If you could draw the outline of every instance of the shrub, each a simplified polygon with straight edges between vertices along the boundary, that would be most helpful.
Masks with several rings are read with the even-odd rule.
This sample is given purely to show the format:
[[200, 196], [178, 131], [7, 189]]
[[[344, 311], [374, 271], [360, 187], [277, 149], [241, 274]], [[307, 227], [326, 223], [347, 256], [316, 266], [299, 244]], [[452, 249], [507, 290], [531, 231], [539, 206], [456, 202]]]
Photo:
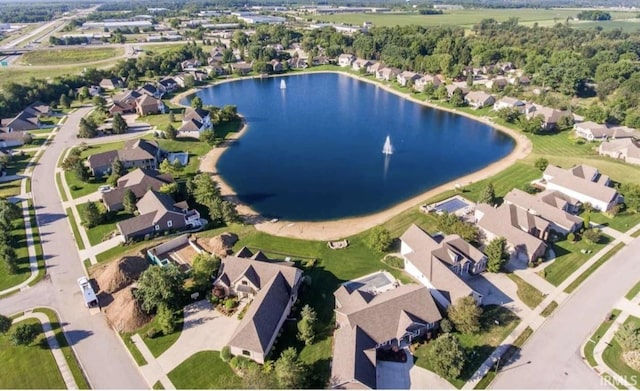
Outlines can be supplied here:
[[303, 262], [303, 267], [306, 268], [313, 268], [315, 266], [316, 260], [315, 258], [311, 259], [310, 259]]
[[154, 338], [158, 336], [158, 334], [159, 334], [157, 329], [152, 327], [148, 330], [147, 330], [146, 334], [147, 338], [153, 339]]
[[575, 234], [571, 232], [567, 236], [567, 240], [573, 243], [575, 242]]
[[441, 320], [440, 325], [441, 331], [444, 333], [449, 333], [453, 331], [453, 325], [447, 318]]
[[247, 369], [250, 364], [254, 362], [249, 359], [249, 358], [241, 356], [234, 356], [234, 357], [230, 359], [229, 364], [233, 369], [243, 371], [241, 370]]
[[601, 235], [599, 231], [595, 229], [589, 229], [584, 232], [583, 237], [589, 244], [595, 244], [599, 242], [601, 237]]
[[33, 342], [40, 332], [38, 325], [32, 323], [30, 324], [21, 324], [16, 327], [15, 331], [11, 334], [10, 339], [13, 345], [29, 345]]
[[224, 305], [227, 310], [231, 310], [236, 307], [238, 303], [236, 298], [229, 298], [225, 300]]
[[220, 353], [220, 357], [223, 362], [229, 362], [230, 359], [231, 361], [232, 356], [230, 352], [230, 348], [229, 346], [225, 346], [221, 349]]
[[386, 256], [384, 259], [384, 263], [385, 263], [390, 266], [395, 268], [402, 269], [404, 268], [404, 260], [401, 258], [394, 256]]
[[625, 351], [637, 350], [640, 349], [640, 329], [628, 323], [622, 325], [619, 329], [615, 335], [615, 338]]
[[213, 307], [215, 307], [220, 303], [220, 299], [216, 296], [212, 294], [209, 300]]
[[74, 184], [70, 186], [70, 188], [72, 191], [76, 191], [80, 189], [81, 188], [77, 185]]
[[633, 351], [628, 351], [623, 353], [623, 357], [625, 362], [632, 368], [636, 370], [640, 370], [640, 350], [631, 350]]

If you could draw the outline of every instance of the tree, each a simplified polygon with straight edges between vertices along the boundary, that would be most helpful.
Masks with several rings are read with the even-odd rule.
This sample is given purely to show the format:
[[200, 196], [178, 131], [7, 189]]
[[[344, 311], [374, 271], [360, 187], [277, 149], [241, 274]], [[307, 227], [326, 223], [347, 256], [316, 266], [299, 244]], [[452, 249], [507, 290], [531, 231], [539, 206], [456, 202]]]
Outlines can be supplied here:
[[120, 113], [116, 113], [113, 117], [113, 133], [116, 134], [124, 134], [128, 130], [128, 126], [126, 122], [123, 118]]
[[137, 209], [136, 202], [137, 200], [134, 192], [130, 189], [126, 189], [123, 195], [123, 205], [125, 213], [134, 214]]
[[455, 89], [450, 99], [449, 98], [449, 103], [455, 107], [460, 107], [464, 105], [464, 97], [461, 89], [457, 88], [458, 89]]
[[106, 100], [102, 97], [103, 96], [97, 95], [92, 98], [92, 103], [95, 107], [97, 111], [105, 113], [106, 109]]
[[498, 117], [506, 122], [510, 123], [514, 123], [518, 121], [521, 117], [522, 115], [518, 110], [517, 108], [507, 107], [506, 107], [497, 111], [496, 113]]
[[190, 192], [195, 201], [199, 204], [205, 206], [209, 206], [215, 199], [220, 197], [220, 192], [217, 185], [209, 174], [205, 173], [200, 174], [196, 175], [191, 183], [192, 188]]
[[102, 221], [103, 216], [100, 210], [95, 202], [88, 202], [86, 207], [82, 213], [82, 219], [84, 224], [87, 228], [91, 228], [99, 225]]
[[388, 249], [392, 242], [392, 239], [389, 231], [381, 226], [376, 226], [370, 233], [367, 238], [367, 242], [368, 246], [376, 251], [380, 252], [384, 252]]
[[640, 212], [640, 185], [638, 184], [626, 183], [621, 186], [619, 190], [621, 194], [624, 198], [624, 203], [626, 207], [629, 212], [636, 213]]
[[595, 244], [599, 242], [601, 238], [601, 235], [598, 229], [588, 229], [583, 233], [583, 237], [587, 243], [591, 244]]
[[7, 244], [8, 243], [4, 243], [0, 245], [0, 259], [4, 265], [5, 270], [8, 274], [12, 275], [16, 274], [18, 270], [17, 261], [17, 255], [14, 249]]
[[87, 86], [82, 86], [84, 87], [80, 88], [78, 95], [78, 99], [82, 101], [85, 101], [90, 96], [89, 91]]
[[228, 362], [232, 357], [230, 350], [230, 347], [227, 345], [223, 347], [220, 352], [220, 357], [223, 362]]
[[216, 138], [214, 131], [210, 129], [206, 129], [200, 133], [200, 138], [199, 136], [200, 141], [205, 142], [209, 145], [211, 146], [215, 146], [216, 145], [218, 141]]
[[196, 96], [191, 101], [191, 107], [193, 108], [197, 108], [201, 109], [203, 105], [202, 99], [200, 97]]
[[446, 234], [456, 234], [466, 241], [477, 241], [479, 237], [479, 230], [477, 226], [469, 222], [464, 221], [454, 214], [445, 212], [436, 217], [436, 221], [437, 229]]
[[88, 182], [90, 176], [87, 167], [79, 160], [78, 160], [75, 165], [73, 169], [74, 174], [76, 178], [80, 181], [84, 182]]
[[168, 159], [164, 159], [160, 164], [159, 169], [160, 172], [167, 174], [169, 174], [173, 172], [173, 167], [171, 163], [170, 163]]
[[434, 341], [430, 345], [427, 352], [427, 359], [436, 374], [449, 379], [455, 379], [460, 375], [465, 359], [462, 348], [456, 336], [450, 333], [445, 333], [440, 336]]
[[273, 373], [267, 371], [269, 367], [267, 365], [269, 361], [262, 367], [252, 362], [245, 371], [242, 377], [242, 389], [252, 389], [256, 390], [273, 389], [278, 389], [278, 384]]
[[298, 389], [303, 388], [305, 379], [305, 370], [303, 365], [299, 359], [296, 351], [292, 346], [283, 351], [278, 359], [275, 363], [275, 372], [276, 378], [281, 388], [288, 389]]
[[80, 121], [79, 128], [78, 137], [85, 138], [92, 138], [97, 136], [97, 129], [96, 125], [92, 122], [87, 120], [83, 117]]
[[204, 253], [195, 255], [193, 262], [191, 274], [195, 285], [203, 290], [209, 289], [217, 272], [220, 265], [220, 260], [218, 257]]
[[0, 227], [6, 231], [10, 231], [12, 228], [12, 221], [22, 217], [22, 209], [16, 204], [10, 201], [5, 198], [0, 197]]
[[453, 323], [458, 331], [468, 334], [478, 332], [480, 329], [480, 317], [483, 311], [477, 304], [474, 298], [470, 296], [465, 296], [467, 297], [460, 298], [447, 309], [448, 317]]
[[64, 108], [67, 109], [69, 108], [71, 103], [69, 98], [66, 94], [62, 94], [59, 99], [59, 105]]
[[164, 184], [159, 188], [159, 192], [166, 194], [173, 195], [177, 194], [179, 190], [179, 186], [175, 181], [171, 183]]
[[235, 223], [240, 222], [240, 217], [236, 208], [236, 205], [230, 201], [224, 200], [221, 205], [221, 216], [223, 221], [227, 224]]
[[164, 305], [171, 309], [175, 309], [179, 308], [184, 292], [184, 275], [176, 265], [172, 264], [164, 267], [154, 265], [150, 267], [142, 273], [138, 282], [138, 288], [134, 293], [134, 295], [141, 305], [142, 309], [148, 313], [155, 311], [159, 306]]
[[480, 194], [478, 201], [478, 203], [486, 203], [492, 205], [495, 201], [496, 196], [495, 195], [495, 190], [492, 182], [489, 182], [484, 188]]
[[539, 158], [535, 161], [534, 166], [541, 171], [545, 171], [548, 165], [548, 160], [544, 158]]
[[307, 304], [302, 309], [301, 314], [301, 318], [297, 325], [298, 331], [297, 339], [303, 342], [308, 346], [312, 344], [315, 338], [315, 324], [317, 319], [317, 315], [314, 309]]
[[523, 132], [537, 134], [541, 132], [542, 128], [543, 120], [543, 116], [539, 115], [529, 119], [523, 117], [519, 120], [519, 124], [523, 131]]
[[165, 138], [166, 138], [170, 140], [175, 140], [177, 136], [177, 131], [174, 126], [170, 123], [165, 127], [164, 134]]
[[159, 327], [163, 334], [164, 335], [168, 335], [174, 332], [176, 328], [177, 320], [176, 322], [175, 312], [166, 306], [167, 305], [161, 304], [158, 308], [156, 316]]
[[614, 335], [617, 342], [622, 346], [625, 351], [636, 350], [640, 349], [640, 329], [633, 324], [629, 323], [624, 323], [618, 330]]
[[496, 273], [500, 271], [508, 258], [508, 254], [506, 251], [506, 239], [503, 237], [497, 237], [492, 240], [487, 246], [484, 251], [487, 256], [488, 260], [487, 265], [487, 271]]
[[6, 316], [0, 314], [0, 333], [5, 334], [8, 332], [10, 328], [12, 323], [12, 319]]
[[13, 345], [30, 345], [40, 333], [40, 328], [37, 324], [31, 323], [24, 323], [17, 326], [13, 333], [11, 334], [10, 339]]

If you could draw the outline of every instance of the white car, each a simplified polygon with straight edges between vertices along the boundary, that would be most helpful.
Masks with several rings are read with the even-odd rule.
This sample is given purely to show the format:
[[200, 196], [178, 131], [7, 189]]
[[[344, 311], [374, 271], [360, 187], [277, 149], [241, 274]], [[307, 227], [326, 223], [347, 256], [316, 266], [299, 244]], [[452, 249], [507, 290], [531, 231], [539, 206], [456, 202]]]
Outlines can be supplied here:
[[88, 278], [84, 276], [77, 279], [77, 282], [81, 291], [82, 292], [85, 304], [89, 308], [100, 306], [99, 305], [98, 299], [94, 291]]
[[100, 186], [98, 189], [99, 192], [104, 193], [108, 192], [112, 190], [112, 187], [108, 185], [102, 185], [104, 186]]

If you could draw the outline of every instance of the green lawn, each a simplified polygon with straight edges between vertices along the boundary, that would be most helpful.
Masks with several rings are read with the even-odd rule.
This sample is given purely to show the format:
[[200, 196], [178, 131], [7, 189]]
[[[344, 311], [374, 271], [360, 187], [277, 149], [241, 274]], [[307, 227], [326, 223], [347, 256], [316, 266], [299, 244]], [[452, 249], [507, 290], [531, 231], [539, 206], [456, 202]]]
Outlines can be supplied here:
[[170, 152], [189, 152], [189, 162], [182, 172], [176, 175], [173, 175], [175, 179], [185, 178], [196, 174], [199, 168], [200, 160], [197, 158], [203, 156], [213, 148], [206, 143], [190, 139], [181, 139], [173, 140], [159, 139], [158, 142], [162, 150]]
[[611, 316], [607, 319], [601, 323], [601, 324], [588, 341], [584, 344], [584, 355], [588, 363], [593, 367], [597, 366], [593, 353], [595, 346], [597, 343], [612, 325], [615, 319], [620, 313], [621, 311], [617, 309], [611, 310]]
[[[603, 352], [603, 360], [613, 371], [625, 378], [629, 381], [640, 378], [640, 372], [635, 370], [626, 364], [622, 355], [624, 351], [615, 338], [613, 338]], [[631, 324], [635, 326], [635, 328], [640, 328], [640, 319], [630, 315], [629, 317], [623, 324]]]
[[567, 293], [571, 293], [585, 280], [594, 272], [621, 249], [624, 247], [624, 243], [621, 242], [617, 244], [580, 275], [563, 290]]
[[75, 381], [79, 388], [80, 389], [91, 389], [88, 383], [76, 357], [73, 350], [69, 345], [61, 327], [58, 317], [54, 311], [46, 308], [39, 308], [34, 311], [46, 314], [48, 317], [56, 339], [66, 360]]
[[636, 238], [640, 237], [640, 229], [638, 230], [632, 234], [630, 235], [635, 238]]
[[558, 303], [555, 301], [553, 301], [547, 305], [541, 313], [540, 315], [544, 317], [547, 317], [552, 314], [557, 307], [558, 307]]
[[4, 335], [0, 334], [0, 366], [0, 389], [67, 389], [52, 354], [47, 345], [40, 323], [34, 319], [29, 319], [13, 325], [9, 333], [10, 334], [18, 324], [27, 323], [31, 323], [36, 324], [41, 333], [34, 342], [29, 346], [13, 346], [9, 341], [8, 335]]
[[[484, 306], [485, 310], [481, 317], [481, 323], [484, 329], [478, 334], [465, 334], [455, 333], [467, 353], [467, 358], [460, 377], [455, 379], [446, 379], [457, 388], [460, 389], [470, 378], [491, 353], [495, 350], [517, 325], [520, 321], [518, 317], [507, 309], [500, 306]], [[427, 360], [427, 352], [429, 344], [422, 344], [414, 353], [417, 365], [431, 371], [430, 364]], [[494, 323], [497, 320], [499, 324]]]
[[536, 288], [515, 274], [513, 273], [508, 273], [507, 275], [517, 286], [517, 294], [520, 300], [531, 309], [535, 308], [543, 301], [545, 296]]
[[177, 389], [236, 389], [240, 387], [241, 383], [240, 379], [227, 364], [220, 359], [218, 351], [203, 351], [195, 354], [183, 362], [168, 374], [169, 379], [175, 385]]
[[67, 208], [66, 211], [65, 211], [72, 229], [73, 234], [79, 250], [81, 250], [85, 249], [85, 247], [82, 239], [80, 233], [76, 220], [72, 212], [71, 208]]
[[120, 333], [120, 336], [134, 359], [138, 366], [143, 366], [148, 364], [145, 359], [131, 339], [131, 336], [136, 333]]
[[17, 273], [12, 275], [7, 274], [4, 268], [0, 268], [0, 290], [7, 289], [24, 281], [31, 275], [28, 251], [26, 245], [26, 235], [24, 225], [24, 220], [21, 218], [13, 221], [13, 230], [11, 231], [12, 241], [12, 246], [16, 253], [17, 257]]
[[607, 216], [599, 212], [591, 212], [591, 222], [604, 225], [614, 229], [621, 232], [625, 232], [636, 226], [638, 224], [640, 224], [640, 213], [633, 213], [623, 212], [617, 215], [613, 218]]
[[640, 292], [640, 280], [639, 282], [635, 284], [633, 288], [625, 295], [625, 298], [629, 300], [633, 300]]
[[[100, 203], [98, 203], [98, 207], [104, 214], [106, 219], [104, 223], [90, 228], [85, 228], [90, 244], [94, 246], [107, 239], [108, 235], [117, 230], [116, 223], [134, 216], [121, 210], [120, 212], [114, 213], [113, 212], [107, 213], [105, 207]], [[87, 207], [88, 203], [77, 205], [78, 212], [81, 217], [83, 216]]]
[[74, 65], [80, 63], [87, 63], [105, 60], [120, 56], [124, 53], [124, 49], [111, 47], [105, 48], [90, 48], [85, 47], [81, 48], [65, 49], [42, 50], [34, 51], [25, 53], [21, 58], [21, 63], [30, 64], [34, 66], [43, 65]]
[[22, 152], [19, 154], [13, 155], [9, 161], [6, 171], [7, 175], [13, 175], [22, 174], [26, 168], [32, 158], [35, 154], [35, 152]]
[[147, 337], [146, 333], [149, 329], [154, 328], [160, 330], [156, 317], [145, 326], [136, 332], [140, 335], [154, 357], [158, 357], [173, 345], [181, 335], [184, 319], [182, 310], [177, 316], [179, 320], [176, 326], [176, 331], [168, 335], [163, 335], [152, 338]]
[[[542, 276], [553, 285], [557, 286], [565, 280], [570, 275], [595, 254], [611, 242], [612, 238], [603, 234], [599, 243], [595, 244], [588, 244], [584, 239], [575, 243], [565, 240], [553, 243], [553, 247], [556, 257], [554, 261], [541, 272]], [[590, 253], [584, 254], [580, 250], [591, 251]]]
[[55, 175], [56, 180], [56, 184], [59, 190], [60, 197], [63, 202], [67, 202], [68, 198], [64, 189], [62, 182], [62, 174], [58, 171]]
[[16, 196], [20, 194], [21, 188], [21, 183], [22, 179], [18, 179], [8, 182], [4, 182], [0, 183], [0, 197], [8, 198], [11, 197]]
[[[528, 326], [514, 341], [509, 347], [507, 351], [502, 355], [500, 363], [501, 363], [500, 367], [502, 367], [508, 363], [511, 358], [524, 344], [533, 333], [533, 330]], [[485, 375], [476, 385], [473, 389], [487, 389], [496, 376], [498, 368], [496, 368], [496, 364], [494, 364], [494, 367], [488, 371]]]
[[100, 178], [97, 182], [92, 176], [88, 182], [83, 182], [77, 179], [74, 173], [69, 171], [64, 171], [64, 179], [69, 187], [71, 198], [74, 199], [96, 192], [100, 186], [106, 184], [106, 178]]

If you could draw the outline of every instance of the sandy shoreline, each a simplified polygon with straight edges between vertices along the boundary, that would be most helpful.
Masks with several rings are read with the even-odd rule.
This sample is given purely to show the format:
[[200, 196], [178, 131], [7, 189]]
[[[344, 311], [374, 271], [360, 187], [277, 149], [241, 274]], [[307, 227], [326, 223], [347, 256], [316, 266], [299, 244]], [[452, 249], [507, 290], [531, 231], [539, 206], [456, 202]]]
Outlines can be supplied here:
[[[351, 236], [385, 222], [400, 213], [412, 207], [417, 207], [428, 199], [447, 190], [453, 190], [456, 184], [465, 186], [496, 174], [528, 155], [532, 149], [532, 144], [527, 137], [509, 128], [496, 124], [485, 118], [480, 118], [458, 110], [441, 107], [429, 102], [419, 100], [407, 93], [401, 93], [386, 85], [361, 77], [344, 72], [336, 71], [320, 71], [316, 73], [339, 73], [380, 87], [391, 93], [421, 105], [457, 114], [490, 126], [507, 134], [514, 139], [516, 145], [510, 154], [482, 169], [439, 186], [375, 214], [337, 220], [313, 222], [280, 220], [276, 222], [267, 221], [247, 205], [240, 203], [232, 189], [219, 175], [216, 169], [216, 163], [225, 150], [244, 134], [249, 127], [244, 120], [242, 129], [228, 138], [225, 146], [212, 149], [202, 160], [200, 167], [201, 171], [213, 174], [220, 187], [222, 194], [238, 204], [238, 211], [241, 215], [246, 216], [246, 222], [254, 224], [257, 229], [273, 235], [312, 240], [336, 240]], [[193, 89], [177, 95], [170, 101], [178, 106], [180, 100], [187, 96], [195, 93], [198, 89]], [[225, 80], [217, 84], [250, 78], [246, 77], [235, 79]]]

